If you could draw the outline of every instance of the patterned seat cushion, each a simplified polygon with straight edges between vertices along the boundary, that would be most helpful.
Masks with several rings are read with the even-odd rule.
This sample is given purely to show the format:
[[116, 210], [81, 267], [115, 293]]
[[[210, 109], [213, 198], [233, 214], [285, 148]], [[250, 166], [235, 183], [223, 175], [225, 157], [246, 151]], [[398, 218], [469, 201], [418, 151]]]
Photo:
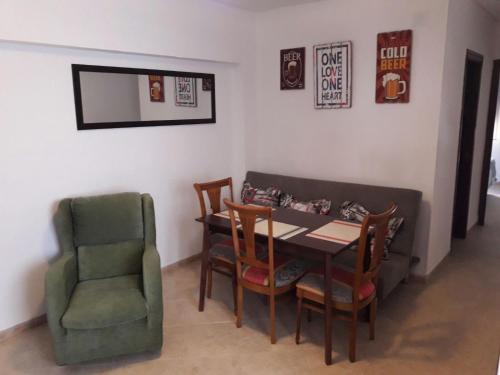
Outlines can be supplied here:
[[280, 198], [280, 207], [288, 208], [300, 211], [305, 212], [323, 215], [327, 215], [330, 211], [331, 201], [326, 199], [320, 199], [308, 201], [300, 201], [296, 199], [293, 195], [287, 193], [283, 193]]
[[[338, 267], [332, 267], [332, 300], [342, 303], [352, 303], [352, 286], [354, 282], [354, 273]], [[297, 285], [297, 289], [302, 289], [320, 295], [324, 295], [324, 277], [322, 273], [312, 272], [303, 277]], [[371, 296], [375, 291], [375, 286], [370, 280], [361, 284], [359, 292], [359, 300], [362, 301]]]
[[[209, 250], [210, 257], [213, 257], [225, 262], [231, 263], [235, 264], [235, 251], [233, 245], [233, 241], [231, 237], [228, 239], [224, 240], [213, 245]], [[257, 257], [260, 259], [266, 257], [266, 246], [256, 243], [255, 245]], [[244, 253], [245, 246], [245, 242], [240, 238], [239, 247], [240, 245], [240, 250]]]
[[[291, 284], [303, 276], [307, 269], [306, 263], [298, 259], [290, 259], [283, 256], [279, 255], [274, 257], [274, 263], [275, 271], [274, 269], [275, 286], [277, 288], [286, 286]], [[269, 286], [269, 274], [266, 270], [251, 266], [246, 266], [242, 272], [242, 276], [246, 281], [263, 286]], [[267, 257], [261, 260], [264, 262], [269, 262]]]
[[230, 235], [219, 233], [212, 233], [210, 236], [210, 244], [213, 245], [229, 240], [232, 240], [232, 236]]

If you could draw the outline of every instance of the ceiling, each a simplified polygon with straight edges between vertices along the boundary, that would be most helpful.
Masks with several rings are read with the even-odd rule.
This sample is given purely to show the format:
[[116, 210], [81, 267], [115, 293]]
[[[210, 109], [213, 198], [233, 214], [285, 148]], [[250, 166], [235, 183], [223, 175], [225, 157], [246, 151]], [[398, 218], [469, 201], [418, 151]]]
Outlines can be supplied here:
[[247, 10], [259, 12], [273, 9], [286, 6], [289, 6], [319, 1], [321, 0], [212, 0], [214, 1], [228, 5]]
[[490, 13], [498, 20], [500, 20], [500, 1], [498, 0], [475, 0], [479, 3]]

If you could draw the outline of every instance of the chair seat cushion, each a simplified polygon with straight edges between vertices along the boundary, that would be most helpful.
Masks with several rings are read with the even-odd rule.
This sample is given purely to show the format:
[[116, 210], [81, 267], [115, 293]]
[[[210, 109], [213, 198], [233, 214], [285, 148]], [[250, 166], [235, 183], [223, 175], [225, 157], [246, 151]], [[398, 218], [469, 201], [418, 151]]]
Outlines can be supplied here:
[[[235, 264], [235, 251], [233, 245], [233, 241], [231, 237], [216, 244], [212, 246], [209, 250], [210, 257], [213, 257], [225, 262]], [[266, 246], [256, 243], [255, 245], [256, 255], [258, 259], [263, 259], [266, 255]], [[239, 242], [240, 250], [243, 253], [245, 253], [245, 242], [241, 238]]]
[[147, 317], [147, 311], [146, 302], [143, 296], [142, 289], [142, 275], [129, 275], [125, 276], [79, 282], [76, 286], [66, 311], [62, 318], [62, 326], [68, 329], [98, 329], [113, 326], [138, 320]]
[[[292, 258], [292, 259], [280, 255], [274, 257], [274, 271], [275, 287], [279, 288], [290, 285], [303, 276], [306, 271], [306, 263], [301, 260]], [[245, 266], [242, 273], [242, 278], [247, 281], [262, 286], [269, 286], [269, 272], [266, 270], [252, 266]], [[262, 261], [266, 263], [269, 261], [266, 256]]]
[[[354, 273], [338, 267], [332, 267], [332, 300], [342, 303], [352, 303], [352, 297], [354, 278]], [[312, 272], [301, 279], [297, 285], [297, 289], [301, 289], [324, 296], [324, 275], [319, 272]], [[359, 300], [362, 301], [371, 296], [375, 291], [375, 286], [370, 280], [361, 284], [359, 292]]]

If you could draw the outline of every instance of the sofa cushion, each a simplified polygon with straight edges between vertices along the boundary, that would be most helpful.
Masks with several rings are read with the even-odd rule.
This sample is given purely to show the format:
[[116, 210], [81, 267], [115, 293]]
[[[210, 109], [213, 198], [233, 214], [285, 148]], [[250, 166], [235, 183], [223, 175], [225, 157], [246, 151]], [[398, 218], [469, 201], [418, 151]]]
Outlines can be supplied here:
[[312, 213], [316, 214], [327, 215], [330, 211], [331, 201], [326, 199], [319, 199], [308, 201], [300, 201], [295, 198], [290, 194], [286, 193], [281, 195], [280, 202], [280, 207], [288, 208], [304, 212]]
[[139, 193], [122, 193], [117, 194], [78, 198], [73, 199], [71, 203], [71, 211], [73, 220], [74, 240], [74, 246], [106, 244], [135, 239], [142, 239], [144, 236], [142, 206], [142, 201]]
[[[364, 220], [365, 216], [369, 215], [370, 213], [364, 206], [359, 203], [350, 201], [344, 201], [341, 206], [339, 213], [342, 218], [348, 220], [360, 222]], [[398, 217], [391, 217], [389, 220], [386, 235], [384, 242], [384, 260], [389, 259], [389, 253], [390, 247], [396, 235], [404, 222], [404, 218]], [[374, 241], [374, 237], [372, 237], [372, 246]]]
[[71, 298], [67, 309], [62, 318], [62, 327], [69, 329], [96, 329], [108, 327], [131, 322], [147, 317], [147, 309], [145, 300], [142, 291], [142, 279], [141, 275], [129, 275], [119, 277], [96, 280], [82, 281], [77, 284]]
[[143, 240], [131, 240], [112, 244], [96, 245], [82, 245], [77, 248], [78, 263], [79, 279], [80, 281], [92, 279], [106, 278], [131, 274], [138, 274], [142, 272], [142, 257], [144, 249], [144, 244]]
[[278, 207], [281, 193], [281, 189], [272, 186], [267, 188], [253, 187], [248, 181], [244, 181], [241, 193], [241, 199], [242, 203], [247, 204], [255, 204], [263, 206]]

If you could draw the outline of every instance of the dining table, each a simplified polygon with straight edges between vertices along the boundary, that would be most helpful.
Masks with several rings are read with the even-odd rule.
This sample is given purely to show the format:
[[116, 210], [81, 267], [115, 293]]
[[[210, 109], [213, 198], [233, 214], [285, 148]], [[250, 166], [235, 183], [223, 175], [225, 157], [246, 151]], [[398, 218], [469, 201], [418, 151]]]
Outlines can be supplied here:
[[[309, 258], [322, 261], [324, 268], [324, 293], [325, 297], [324, 304], [325, 308], [324, 321], [324, 360], [327, 365], [332, 365], [332, 301], [331, 297], [332, 289], [332, 259], [359, 241], [359, 236], [351, 241], [336, 241], [318, 236], [311, 237], [311, 233], [340, 218], [330, 215], [322, 215], [285, 208], [273, 208], [272, 217], [273, 222], [289, 224], [302, 229], [274, 238], [275, 251], [279, 252], [293, 249], [294, 255], [303, 258]], [[207, 270], [210, 244], [209, 239], [210, 234], [216, 232], [231, 234], [231, 220], [220, 213], [213, 213], [196, 219], [204, 225], [199, 298], [199, 311], [204, 311]], [[256, 233], [256, 241], [264, 241], [268, 239], [266, 235]]]

